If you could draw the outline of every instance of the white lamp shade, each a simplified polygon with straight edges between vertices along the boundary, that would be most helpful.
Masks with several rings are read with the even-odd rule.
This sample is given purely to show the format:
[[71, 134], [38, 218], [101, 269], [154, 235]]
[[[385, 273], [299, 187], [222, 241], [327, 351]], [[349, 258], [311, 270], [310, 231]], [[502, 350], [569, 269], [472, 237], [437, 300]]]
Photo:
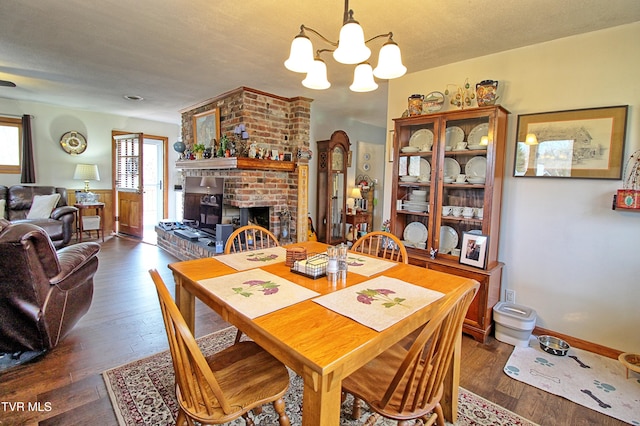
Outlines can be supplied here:
[[526, 135], [525, 144], [528, 145], [537, 145], [538, 143], [538, 141], [536, 135], [532, 133], [530, 133]]
[[99, 173], [97, 165], [93, 164], [77, 164], [75, 170], [74, 175], [74, 179], [88, 181], [93, 180], [98, 181], [100, 180]]
[[371, 53], [370, 49], [365, 44], [364, 33], [362, 28], [356, 21], [352, 21], [345, 24], [341, 29], [339, 38], [338, 47], [333, 53], [334, 59], [339, 62], [345, 64], [357, 64], [366, 60], [370, 57]]
[[292, 42], [289, 57], [284, 63], [285, 67], [291, 71], [303, 73], [308, 72], [314, 62], [313, 47], [309, 38], [304, 35], [297, 35]]
[[301, 82], [305, 87], [316, 90], [321, 90], [328, 89], [331, 85], [327, 78], [327, 70], [325, 62], [321, 58], [316, 58], [313, 62], [311, 67], [308, 72], [306, 78]]
[[479, 144], [483, 146], [487, 146], [489, 142], [489, 140], [488, 136], [482, 136]]
[[353, 187], [350, 194], [350, 197], [355, 199], [356, 198], [361, 198], [361, 192], [359, 188], [357, 187]]
[[354, 80], [349, 89], [355, 92], [367, 92], [375, 90], [378, 88], [378, 84], [374, 81], [372, 68], [369, 63], [364, 62], [357, 65], [354, 71]]
[[406, 73], [407, 69], [402, 63], [401, 52], [397, 44], [393, 40], [389, 40], [380, 50], [378, 60], [378, 64], [373, 73], [377, 78], [384, 79], [392, 79], [400, 77]]

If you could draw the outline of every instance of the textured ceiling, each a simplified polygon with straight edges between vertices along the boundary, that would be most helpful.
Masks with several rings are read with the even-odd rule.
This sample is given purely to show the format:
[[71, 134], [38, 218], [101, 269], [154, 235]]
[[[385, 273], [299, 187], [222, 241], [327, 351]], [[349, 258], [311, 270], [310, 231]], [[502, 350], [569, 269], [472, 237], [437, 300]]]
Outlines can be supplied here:
[[[238, 87], [247, 86], [286, 97], [301, 96], [314, 98], [314, 114], [339, 114], [365, 123], [386, 126], [387, 82], [381, 82], [378, 91], [363, 94], [348, 91], [354, 67], [336, 63], [329, 54], [325, 57], [332, 87], [324, 91], [307, 90], [300, 83], [304, 76], [286, 70], [282, 64], [288, 55], [290, 43], [302, 24], [312, 27], [331, 39], [337, 40], [345, 2], [338, 0], [161, 0], [102, 0], [98, 2], [82, 0], [0, 0], [0, 79], [16, 82], [16, 88], [0, 87], [0, 97], [39, 102], [173, 123], [180, 123], [179, 110]], [[559, 38], [633, 22], [640, 20], [640, 0], [352, 0], [350, 4], [367, 37], [392, 31], [402, 51], [404, 63], [411, 72]], [[124, 100], [122, 95], [140, 95], [145, 101], [133, 102]], [[371, 62], [375, 64], [380, 43], [373, 42]], [[318, 39], [311, 36], [315, 48], [325, 47]]]

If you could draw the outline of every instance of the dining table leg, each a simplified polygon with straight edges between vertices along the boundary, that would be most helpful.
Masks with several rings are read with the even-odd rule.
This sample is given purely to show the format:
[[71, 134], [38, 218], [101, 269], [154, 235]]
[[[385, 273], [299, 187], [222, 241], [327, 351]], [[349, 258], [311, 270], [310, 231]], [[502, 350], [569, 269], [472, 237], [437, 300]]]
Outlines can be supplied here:
[[457, 419], [459, 386], [460, 376], [461, 353], [462, 337], [461, 332], [456, 339], [452, 361], [445, 377], [443, 397], [441, 401], [441, 405], [444, 415], [446, 421], [455, 424]]
[[305, 368], [303, 376], [304, 381], [302, 426], [315, 426], [340, 425], [341, 390], [341, 378], [334, 372], [323, 376], [314, 371], [310, 371]]
[[195, 296], [187, 290], [185, 288], [182, 284], [182, 279], [178, 274], [174, 273], [175, 289], [175, 302], [191, 332], [195, 334]]

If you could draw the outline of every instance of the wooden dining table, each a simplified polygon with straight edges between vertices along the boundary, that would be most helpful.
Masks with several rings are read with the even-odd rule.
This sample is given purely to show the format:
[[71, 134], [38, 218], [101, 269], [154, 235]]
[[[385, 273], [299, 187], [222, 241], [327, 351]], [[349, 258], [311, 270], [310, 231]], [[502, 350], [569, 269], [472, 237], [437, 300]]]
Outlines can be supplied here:
[[[303, 426], [340, 425], [341, 383], [344, 378], [429, 321], [437, 309], [454, 291], [473, 280], [399, 262], [385, 271], [369, 277], [348, 272], [346, 285], [332, 286], [326, 278], [313, 279], [295, 273], [283, 262], [259, 266], [263, 270], [318, 293], [325, 295], [379, 276], [395, 278], [426, 288], [443, 293], [443, 297], [379, 332], [309, 299], [251, 319], [208, 290], [200, 281], [237, 273], [235, 269], [212, 257], [173, 263], [168, 266], [174, 274], [176, 303], [191, 330], [195, 332], [195, 298], [199, 299], [303, 378]], [[459, 336], [454, 358], [445, 385], [445, 393], [441, 403], [448, 421], [455, 422], [457, 411], [457, 398], [459, 378], [461, 336]], [[316, 242], [306, 242], [291, 245], [303, 247], [310, 253], [323, 253], [328, 245]]]

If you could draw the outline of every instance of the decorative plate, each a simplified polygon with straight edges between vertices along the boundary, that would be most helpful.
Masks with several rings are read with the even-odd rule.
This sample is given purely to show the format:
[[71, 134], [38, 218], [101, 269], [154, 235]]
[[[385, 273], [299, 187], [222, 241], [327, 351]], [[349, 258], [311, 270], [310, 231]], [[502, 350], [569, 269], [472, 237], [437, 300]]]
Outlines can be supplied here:
[[370, 164], [368, 163], [364, 163], [363, 166], [363, 170], [365, 171], [369, 171], [370, 169]]
[[457, 233], [452, 227], [446, 226], [441, 226], [440, 237], [440, 252], [445, 254], [448, 253], [457, 246], [459, 237]]
[[82, 154], [86, 150], [87, 144], [86, 138], [83, 135], [76, 131], [70, 131], [62, 135], [60, 142], [62, 149], [66, 152], [71, 155], [75, 155]]
[[435, 91], [428, 94], [423, 101], [423, 113], [431, 113], [439, 111], [443, 108], [445, 97], [443, 93]]
[[409, 141], [409, 146], [416, 147], [420, 150], [430, 150], [433, 144], [434, 134], [428, 129], [420, 129], [414, 133], [411, 137]]
[[414, 244], [421, 242], [426, 242], [428, 235], [428, 231], [426, 226], [420, 222], [411, 222], [405, 227], [403, 235], [404, 239], [413, 243]]
[[454, 159], [452, 158], [446, 157], [444, 163], [444, 176], [450, 176], [455, 178], [456, 176], [460, 174], [461, 170], [460, 164]]
[[479, 177], [484, 178], [486, 177], [487, 161], [486, 157], [481, 156], [477, 156], [470, 159], [467, 163], [465, 167], [465, 175], [472, 177]]
[[422, 158], [420, 160], [420, 170], [419, 179], [422, 181], [426, 182], [430, 180], [431, 170], [431, 166], [427, 160]]
[[468, 138], [468, 144], [471, 146], [480, 146], [480, 141], [483, 136], [488, 136], [488, 123], [484, 123], [474, 127], [470, 132]]
[[456, 126], [447, 127], [445, 136], [446, 143], [445, 141], [446, 146], [450, 146], [454, 147], [459, 143], [464, 141], [464, 136], [465, 136], [464, 132], [461, 128]]
[[420, 151], [420, 148], [411, 146], [408, 146], [401, 148], [401, 152], [406, 153], [414, 153]]

